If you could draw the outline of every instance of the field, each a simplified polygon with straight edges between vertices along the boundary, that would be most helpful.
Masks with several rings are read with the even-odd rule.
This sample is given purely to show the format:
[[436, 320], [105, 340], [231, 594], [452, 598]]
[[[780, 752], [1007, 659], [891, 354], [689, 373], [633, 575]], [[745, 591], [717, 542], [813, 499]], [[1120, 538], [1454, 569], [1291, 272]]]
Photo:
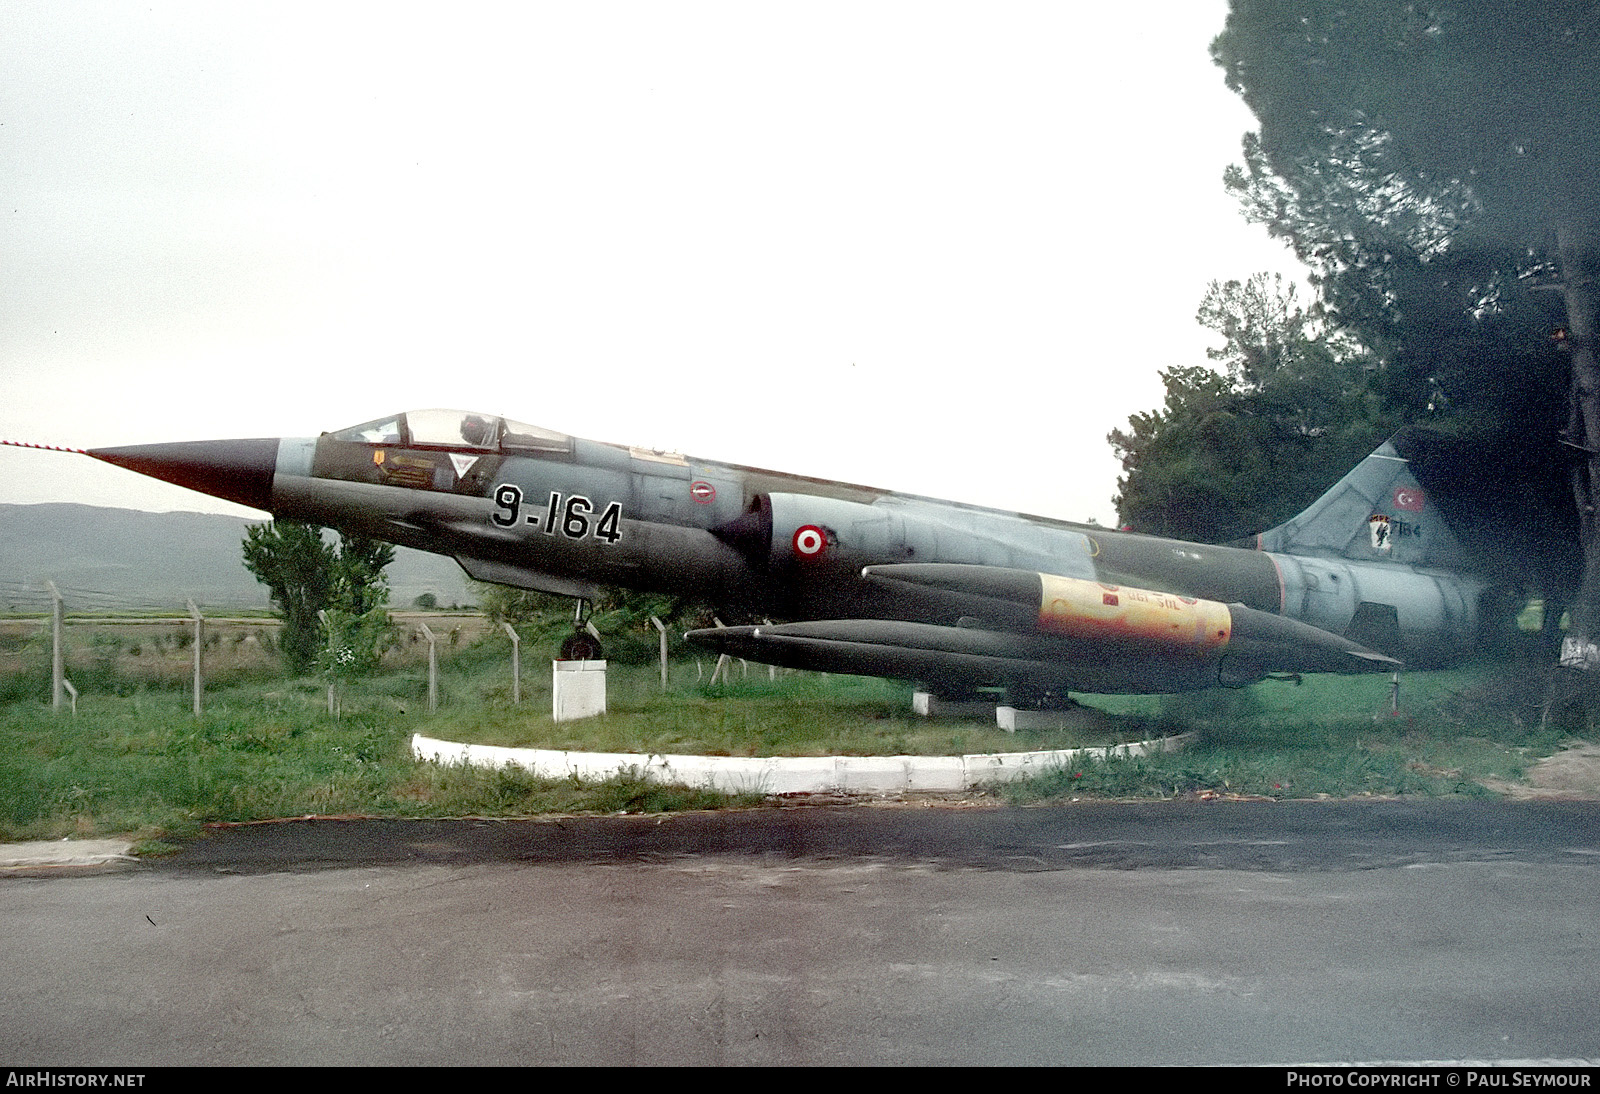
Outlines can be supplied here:
[[[756, 801], [622, 778], [599, 785], [415, 763], [407, 746], [413, 732], [455, 741], [591, 750], [746, 755], [967, 753], [1097, 745], [1194, 730], [1200, 740], [1182, 753], [1081, 765], [994, 792], [1010, 802], [1083, 797], [1438, 795], [1489, 794], [1483, 782], [1519, 779], [1528, 763], [1561, 747], [1562, 735], [1538, 726], [1539, 674], [1514, 661], [1452, 672], [1404, 674], [1398, 715], [1390, 713], [1388, 677], [1307, 677], [1303, 684], [1268, 682], [1246, 690], [1177, 697], [1090, 697], [1084, 704], [1102, 713], [1076, 730], [1007, 734], [987, 722], [915, 718], [906, 685], [867, 678], [784, 672], [734, 662], [731, 682], [709, 685], [712, 659], [676, 658], [666, 690], [652, 661], [654, 633], [612, 637], [608, 715], [559, 725], [550, 719], [550, 660], [563, 628], [559, 622], [527, 629], [522, 644], [522, 704], [511, 702], [510, 641], [478, 616], [432, 613], [397, 617], [406, 636], [375, 675], [338, 685], [337, 716], [329, 713], [329, 681], [317, 676], [284, 679], [274, 651], [276, 625], [268, 618], [208, 622], [204, 640], [204, 714], [191, 714], [192, 626], [187, 620], [84, 621], [68, 627], [68, 675], [80, 692], [77, 715], [49, 709], [49, 635], [38, 620], [0, 621], [0, 840], [125, 832], [180, 838], [205, 823], [312, 814], [492, 815], [719, 807]], [[439, 707], [428, 711], [425, 643], [415, 638], [423, 620], [440, 640]]]

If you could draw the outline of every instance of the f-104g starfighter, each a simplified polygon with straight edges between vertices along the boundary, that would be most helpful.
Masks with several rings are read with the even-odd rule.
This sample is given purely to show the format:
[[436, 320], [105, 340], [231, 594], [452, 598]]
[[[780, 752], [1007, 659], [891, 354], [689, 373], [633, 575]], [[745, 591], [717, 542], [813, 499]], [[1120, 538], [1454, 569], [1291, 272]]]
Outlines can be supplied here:
[[691, 631], [687, 638], [708, 648], [767, 664], [915, 680], [944, 696], [997, 686], [1022, 696], [1177, 691], [1248, 684], [1277, 673], [1384, 671], [1408, 663], [1437, 664], [1467, 654], [1475, 645], [1484, 582], [1464, 571], [1462, 549], [1392, 444], [1378, 448], [1301, 515], [1258, 536], [1252, 548], [1202, 545], [583, 439], [488, 414], [421, 409], [313, 437], [181, 442], [90, 450], [98, 459], [270, 513], [453, 557], [472, 578], [587, 600], [611, 585], [694, 597], [737, 619], [781, 621]]

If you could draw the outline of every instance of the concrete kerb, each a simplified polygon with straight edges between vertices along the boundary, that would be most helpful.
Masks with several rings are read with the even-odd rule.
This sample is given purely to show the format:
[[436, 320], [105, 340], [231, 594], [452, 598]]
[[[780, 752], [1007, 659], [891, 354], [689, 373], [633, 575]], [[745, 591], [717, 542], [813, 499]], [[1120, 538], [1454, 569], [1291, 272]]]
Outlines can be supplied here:
[[[576, 777], [599, 780], [632, 770], [649, 778], [731, 792], [756, 791], [769, 794], [841, 792], [888, 793], [922, 790], [960, 791], [982, 784], [1023, 779], [1088, 758], [1117, 754], [1130, 756], [1182, 749], [1195, 735], [1184, 735], [1108, 747], [939, 757], [905, 756], [763, 758], [621, 753], [592, 753], [461, 744], [414, 735], [411, 746], [417, 759], [447, 764], [461, 763], [496, 768], [510, 764], [545, 777]], [[64, 868], [104, 868], [136, 861], [128, 840], [108, 839], [68, 840], [0, 844], [0, 875]]]
[[1193, 733], [1107, 747], [953, 756], [916, 756], [730, 757], [666, 754], [598, 753], [462, 744], [413, 735], [412, 753], [422, 761], [499, 768], [509, 764], [543, 777], [601, 780], [631, 771], [652, 779], [730, 792], [756, 791], [769, 794], [834, 792], [891, 793], [922, 790], [958, 791], [984, 784], [1024, 779], [1087, 759], [1118, 755], [1134, 756], [1178, 750], [1193, 740]]
[[119, 839], [64, 839], [0, 844], [0, 873], [24, 872], [40, 869], [64, 867], [104, 867], [137, 860], [131, 853], [131, 841]]

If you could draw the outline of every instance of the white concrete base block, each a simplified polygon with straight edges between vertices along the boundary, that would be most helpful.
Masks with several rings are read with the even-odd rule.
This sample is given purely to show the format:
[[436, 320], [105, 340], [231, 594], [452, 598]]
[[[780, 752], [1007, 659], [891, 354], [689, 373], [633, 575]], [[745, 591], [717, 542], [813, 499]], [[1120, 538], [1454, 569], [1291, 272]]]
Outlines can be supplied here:
[[558, 722], [596, 716], [606, 713], [606, 660], [573, 661], [553, 660], [552, 664], [553, 674], [553, 720]]
[[966, 701], [945, 699], [924, 691], [914, 691], [912, 702], [914, 714], [925, 717], [952, 717], [988, 719], [995, 716], [996, 703], [978, 700]]
[[1007, 706], [998, 706], [995, 713], [996, 725], [1005, 731], [1062, 729], [1087, 725], [1096, 718], [1103, 717], [1096, 712], [1078, 708], [1051, 710], [1024, 709]]

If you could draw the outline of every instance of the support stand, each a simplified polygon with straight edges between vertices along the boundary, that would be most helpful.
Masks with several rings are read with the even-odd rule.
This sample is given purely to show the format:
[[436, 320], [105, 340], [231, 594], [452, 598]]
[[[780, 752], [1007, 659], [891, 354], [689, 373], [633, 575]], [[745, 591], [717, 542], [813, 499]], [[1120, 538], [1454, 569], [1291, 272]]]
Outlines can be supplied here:
[[603, 660], [582, 661], [568, 660], [553, 660], [552, 665], [552, 718], [557, 722], [597, 716], [606, 713], [606, 678], [607, 662]]

